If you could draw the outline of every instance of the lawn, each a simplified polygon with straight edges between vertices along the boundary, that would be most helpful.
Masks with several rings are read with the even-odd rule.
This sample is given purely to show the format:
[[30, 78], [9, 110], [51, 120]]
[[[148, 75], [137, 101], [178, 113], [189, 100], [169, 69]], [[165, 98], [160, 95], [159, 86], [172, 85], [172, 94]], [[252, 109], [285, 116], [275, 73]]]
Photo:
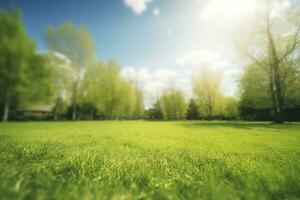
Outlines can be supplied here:
[[148, 199], [300, 199], [300, 124], [280, 125], [274, 125], [265, 123], [225, 122], [155, 122], [133, 121], [107, 121], [103, 122], [88, 122], [0, 123], [0, 199]]

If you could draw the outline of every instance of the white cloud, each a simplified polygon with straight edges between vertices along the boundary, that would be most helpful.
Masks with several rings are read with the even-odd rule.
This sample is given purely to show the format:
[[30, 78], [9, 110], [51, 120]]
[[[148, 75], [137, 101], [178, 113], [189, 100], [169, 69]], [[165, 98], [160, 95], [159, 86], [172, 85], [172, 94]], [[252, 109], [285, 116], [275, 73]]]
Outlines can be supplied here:
[[135, 14], [139, 15], [146, 10], [148, 5], [151, 1], [152, 0], [123, 0], [126, 6], [127, 6], [132, 9]]
[[274, 18], [279, 18], [281, 17], [290, 9], [292, 5], [290, 0], [286, 0], [279, 2], [275, 2], [273, 5], [273, 9], [271, 13], [271, 17]]
[[155, 79], [166, 83], [169, 82], [170, 82], [178, 77], [178, 74], [176, 72], [169, 69], [159, 69], [154, 72], [154, 77]]
[[171, 36], [173, 35], [173, 29], [169, 28], [167, 32], [168, 35]]
[[208, 69], [216, 73], [221, 74], [223, 78], [222, 83], [223, 88], [226, 95], [233, 96], [235, 93], [237, 86], [237, 79], [240, 74], [242, 70], [240, 66], [234, 64], [220, 55], [216, 53], [206, 50], [200, 50], [198, 51], [192, 51], [187, 53], [183, 55], [177, 59], [177, 64], [180, 66], [185, 67], [188, 73], [190, 78], [196, 74]]
[[160, 14], [160, 10], [158, 8], [154, 8], [156, 9], [153, 9], [153, 15], [155, 16], [159, 16]]
[[194, 69], [209, 68], [213, 70], [223, 70], [221, 69], [232, 65], [231, 63], [220, 55], [207, 50], [199, 50], [197, 51], [192, 51], [182, 55], [182, 56], [177, 59], [177, 64], [181, 66], [189, 67]]
[[[199, 13], [199, 18], [201, 23], [208, 24], [208, 26], [215, 30], [223, 31], [226, 30], [230, 30], [234, 32], [238, 32], [240, 35], [240, 30], [250, 25], [248, 23], [255, 23], [264, 15], [266, 8], [266, 0], [222, 0], [224, 1], [216, 0], [209, 0], [207, 4], [203, 7]], [[281, 1], [271, 1], [271, 10], [272, 8], [271, 17], [273, 18], [277, 18], [282, 16], [285, 11], [291, 7], [291, 0], [283, 0]]]
[[261, 5], [261, 3], [256, 2], [259, 0], [246, 0], [242, 1], [238, 0], [224, 1], [214, 0], [210, 0], [208, 4], [202, 9], [199, 15], [200, 20], [201, 19], [208, 20], [224, 20], [238, 18], [238, 19], [241, 17], [250, 15], [251, 13], [253, 14], [257, 7], [257, 5]]

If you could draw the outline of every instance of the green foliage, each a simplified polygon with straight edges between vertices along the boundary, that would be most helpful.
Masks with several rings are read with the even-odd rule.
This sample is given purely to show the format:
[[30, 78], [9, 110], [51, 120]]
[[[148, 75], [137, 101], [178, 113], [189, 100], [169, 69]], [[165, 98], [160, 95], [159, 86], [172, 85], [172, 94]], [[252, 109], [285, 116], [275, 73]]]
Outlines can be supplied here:
[[2, 102], [5, 101], [5, 98], [9, 98], [10, 103], [14, 99], [19, 99], [19, 96], [24, 93], [25, 87], [28, 80], [27, 74], [28, 68], [28, 64], [34, 52], [34, 46], [33, 42], [29, 39], [24, 28], [22, 24], [20, 13], [18, 10], [12, 9], [11, 10], [5, 11], [1, 10], [0, 13], [0, 54], [0, 74], [1, 78], [0, 80], [1, 98]]
[[74, 73], [74, 80], [72, 84], [71, 94], [72, 114], [72, 119], [75, 120], [77, 119], [77, 109], [78, 99], [80, 99], [80, 96], [78, 96], [78, 89], [80, 84], [81, 76], [84, 68], [91, 64], [94, 60], [94, 55], [95, 49], [94, 42], [89, 32], [83, 27], [75, 27], [72, 23], [66, 22], [55, 28], [50, 26], [46, 31], [45, 38], [50, 48], [54, 51], [56, 51], [66, 56], [70, 59], [73, 69]]
[[190, 99], [190, 103], [189, 101], [186, 117], [186, 119], [190, 120], [194, 120], [199, 119], [200, 115], [199, 113], [199, 109], [197, 104], [195, 100], [194, 99]]
[[144, 96], [143, 91], [136, 86], [135, 89], [135, 94], [136, 98], [135, 102], [134, 117], [136, 119], [143, 119], [144, 117], [145, 112], [144, 103]]
[[143, 199], [280, 199], [298, 199], [300, 192], [300, 125], [273, 125], [265, 123], [193, 122], [117, 122], [105, 121], [107, 122], [29, 123], [10, 123], [0, 124], [0, 195], [2, 199]]
[[263, 68], [259, 66], [254, 64], [255, 65], [250, 65], [246, 66], [244, 70], [245, 70], [240, 81], [241, 99], [241, 105], [245, 107], [260, 108], [271, 108], [272, 106], [272, 101], [270, 91], [270, 83], [268, 75], [268, 72]]
[[171, 120], [176, 120], [185, 118], [186, 113], [186, 109], [187, 105], [186, 104], [185, 97], [182, 91], [175, 89], [168, 89], [164, 91], [163, 92], [160, 98], [161, 108], [164, 118], [164, 119]]
[[157, 100], [152, 107], [153, 108], [148, 109], [147, 112], [147, 118], [153, 120], [162, 120], [164, 118], [162, 110], [161, 105], [160, 99], [157, 99]]
[[51, 96], [49, 96], [49, 100], [54, 106], [54, 119], [61, 119], [63, 115], [67, 113], [67, 108], [70, 104], [71, 99], [72, 95], [72, 87], [75, 80], [75, 74], [69, 59], [63, 55], [51, 51], [44, 54], [45, 64], [46, 68], [48, 72], [49, 80], [49, 85], [51, 93]]
[[83, 27], [77, 27], [73, 25], [73, 24], [69, 22], [64, 22], [60, 26], [56, 28], [51, 26], [48, 27], [45, 33], [45, 38], [51, 49], [52, 49], [67, 56], [71, 61], [74, 68], [79, 71], [81, 67], [82, 68], [88, 65], [93, 59], [93, 57], [95, 50], [94, 42], [89, 32]]
[[7, 120], [10, 108], [15, 108], [31, 103], [45, 99], [50, 93], [48, 86], [48, 78], [47, 71], [44, 65], [44, 59], [40, 56], [35, 54], [35, 46], [31, 39], [28, 36], [22, 23], [22, 19], [19, 11], [15, 9], [11, 9], [6, 11], [0, 9], [0, 78], [0, 101], [4, 106], [3, 120]]
[[66, 100], [59, 96], [59, 97], [56, 98], [54, 106], [54, 111], [53, 109], [54, 115], [54, 120], [59, 120], [63, 119], [63, 117], [66, 113], [68, 108], [68, 104]]
[[123, 118], [127, 119], [133, 117], [135, 109], [136, 103], [136, 93], [132, 85], [120, 75], [120, 67], [117, 62], [113, 61], [109, 61], [107, 64], [102, 62], [93, 64], [88, 67], [85, 73], [84, 79], [81, 86], [82, 98], [82, 102], [91, 104], [95, 106], [100, 114], [104, 116], [107, 119], [119, 119]]
[[64, 97], [64, 98], [69, 100], [71, 96], [72, 84], [75, 80], [74, 81], [75, 74], [72, 68], [71, 61], [66, 57], [57, 53], [51, 51], [44, 54], [46, 68], [48, 71], [50, 79], [50, 83], [49, 84], [53, 95], [51, 99], [54, 101], [58, 98], [60, 97]]
[[283, 63], [281, 71], [282, 75], [282, 77], [284, 77], [283, 85], [283, 89], [285, 94], [285, 106], [291, 108], [296, 106], [300, 106], [300, 54], [298, 54], [298, 55], [293, 58], [295, 59], [290, 59], [284, 63]]
[[27, 87], [26, 93], [27, 97], [27, 105], [31, 105], [38, 102], [44, 102], [48, 104], [52, 104], [52, 102], [53, 102], [51, 98], [53, 94], [53, 92], [51, 89], [51, 83], [50, 70], [47, 68], [45, 58], [43, 55], [34, 55], [29, 62], [29, 69]]
[[[272, 109], [272, 98], [270, 84], [270, 75], [268, 70], [264, 67], [254, 64], [245, 67], [245, 70], [240, 80], [240, 88], [241, 92], [240, 94], [241, 98], [240, 102], [241, 106], [250, 108], [261, 109]], [[295, 106], [300, 105], [300, 69], [300, 65], [296, 64], [298, 57], [294, 60], [289, 62], [284, 63], [281, 67], [280, 74], [282, 78], [282, 88], [285, 95], [285, 107], [291, 107]]]
[[223, 100], [223, 107], [224, 109], [222, 115], [225, 119], [238, 119], [239, 117], [239, 102], [233, 97], [224, 97]]
[[224, 97], [220, 88], [220, 83], [221, 78], [219, 74], [216, 74], [212, 71], [207, 70], [202, 72], [197, 76], [194, 76], [193, 81], [193, 88], [197, 103], [199, 106], [199, 112], [201, 116], [206, 118], [210, 120], [217, 115], [217, 111], [216, 107], [221, 106], [221, 99]]

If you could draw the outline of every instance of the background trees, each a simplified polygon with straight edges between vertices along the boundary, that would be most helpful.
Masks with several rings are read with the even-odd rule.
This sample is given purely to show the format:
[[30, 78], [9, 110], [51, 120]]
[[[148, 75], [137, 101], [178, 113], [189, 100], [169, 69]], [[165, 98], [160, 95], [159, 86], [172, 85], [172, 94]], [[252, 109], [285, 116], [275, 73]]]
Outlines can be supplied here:
[[142, 89], [138, 87], [139, 86], [135, 84], [134, 88], [135, 90], [135, 94], [136, 98], [135, 102], [134, 115], [135, 119], [143, 119], [144, 117], [145, 108], [144, 107], [144, 95]]
[[147, 113], [147, 119], [156, 120], [160, 120], [164, 119], [164, 116], [162, 111], [160, 99], [158, 98], [156, 102], [154, 103], [152, 107], [148, 109], [146, 113]]
[[67, 110], [69, 103], [70, 105], [70, 100], [72, 93], [71, 93], [75, 75], [71, 65], [71, 61], [64, 55], [56, 52], [50, 51], [44, 54], [46, 68], [48, 72], [49, 80], [49, 85], [51, 92], [51, 96], [49, 96], [50, 104], [53, 104], [54, 108], [53, 112], [53, 116], [54, 120], [59, 119]]
[[220, 75], [214, 73], [213, 71], [205, 70], [200, 73], [196, 76], [193, 77], [193, 88], [197, 103], [199, 106], [199, 110], [200, 114], [204, 116], [210, 121], [215, 114], [216, 110], [216, 106], [218, 102], [222, 96], [220, 85]]
[[52, 50], [56, 51], [65, 55], [70, 59], [74, 72], [74, 80], [72, 86], [72, 95], [71, 99], [72, 103], [72, 119], [76, 121], [77, 112], [77, 108], [78, 90], [81, 78], [81, 74], [83, 73], [83, 70], [91, 61], [92, 63], [95, 50], [94, 42], [89, 32], [83, 27], [77, 27], [70, 23], [66, 22], [55, 28], [50, 26], [46, 31], [45, 36], [47, 42], [49, 46]]
[[0, 9], [0, 78], [0, 101], [3, 106], [3, 115], [2, 117], [3, 121], [7, 121], [10, 112], [10, 108], [16, 108], [29, 102], [38, 101], [46, 95], [49, 91], [47, 87], [48, 85], [47, 72], [44, 67], [44, 59], [39, 55], [35, 55], [35, 46], [32, 40], [28, 36], [22, 23], [21, 13], [16, 9], [10, 9], [6, 11]]
[[199, 112], [199, 108], [195, 100], [193, 98], [191, 99], [190, 99], [187, 110], [186, 119], [191, 120], [195, 120], [199, 119], [200, 115]]
[[186, 107], [187, 107], [185, 98], [184, 94], [180, 90], [172, 88], [173, 89], [167, 89], [164, 91], [163, 92], [160, 98], [161, 108], [164, 118], [164, 119], [173, 120], [183, 119], [185, 117], [186, 111]]
[[129, 118], [133, 117], [136, 106], [136, 92], [130, 82], [121, 76], [120, 67], [117, 62], [113, 61], [109, 61], [108, 63], [99, 62], [89, 66], [86, 71], [82, 83], [81, 87], [82, 97], [82, 103], [95, 106], [92, 115], [97, 114], [102, 116], [106, 119], [114, 119]]
[[234, 120], [238, 119], [240, 114], [239, 111], [239, 103], [237, 99], [233, 97], [223, 97], [223, 101], [221, 105], [222, 105], [223, 108], [221, 113], [221, 117], [222, 117], [227, 120]]

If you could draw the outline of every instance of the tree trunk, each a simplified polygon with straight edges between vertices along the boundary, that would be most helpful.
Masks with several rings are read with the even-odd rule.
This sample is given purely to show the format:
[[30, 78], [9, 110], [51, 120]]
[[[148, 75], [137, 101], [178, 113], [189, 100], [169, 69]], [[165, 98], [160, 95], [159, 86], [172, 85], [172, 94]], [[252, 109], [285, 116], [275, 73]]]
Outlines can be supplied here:
[[77, 103], [73, 102], [72, 109], [72, 120], [75, 121], [77, 117], [77, 111], [76, 104]]
[[275, 100], [276, 106], [274, 112], [275, 110], [275, 123], [284, 123], [284, 98], [282, 92], [282, 83], [280, 77], [280, 68], [279, 70], [280, 63], [278, 59], [273, 39], [270, 35], [270, 33], [268, 34], [269, 36], [270, 46], [272, 54], [272, 61], [271, 65], [272, 71], [271, 69], [272, 77], [272, 87], [274, 87], [272, 90], [272, 96], [273, 102], [275, 98]]
[[284, 123], [284, 100], [282, 92], [282, 83], [280, 79], [280, 71], [279, 67], [280, 65], [280, 61], [277, 54], [277, 51], [274, 40], [271, 30], [270, 17], [270, 7], [269, 2], [268, 0], [267, 9], [267, 22], [266, 20], [267, 26], [267, 34], [269, 50], [270, 56], [269, 54], [271, 72], [272, 74], [271, 75], [274, 81], [274, 83], [273, 88], [275, 85], [275, 89], [272, 89], [272, 95], [275, 93], [276, 102], [277, 104], [275, 112], [275, 123]]
[[269, 83], [271, 97], [272, 101], [272, 105], [273, 113], [272, 112], [274, 119], [273, 119], [275, 122], [276, 117], [278, 114], [278, 105], [276, 97], [276, 91], [274, 83], [274, 73], [272, 62], [273, 62], [272, 59], [271, 53], [269, 48], [269, 55], [268, 53], [269, 61], [269, 65], [270, 69], [269, 76], [270, 85]]
[[284, 123], [284, 99], [282, 93], [282, 84], [280, 78], [279, 63], [275, 63], [274, 68], [274, 76], [276, 88], [276, 96], [278, 104], [278, 112], [275, 121], [275, 123]]
[[9, 110], [9, 102], [8, 98], [6, 98], [4, 103], [3, 118], [3, 122], [6, 122], [8, 120]]
[[212, 114], [213, 116], [212, 111], [212, 107], [210, 103], [208, 106], [208, 120], [211, 121], [212, 119]]
[[77, 118], [77, 89], [78, 81], [76, 81], [74, 85], [73, 92], [73, 96], [72, 100], [73, 98], [72, 105], [72, 119], [74, 122]]
[[53, 108], [53, 120], [56, 121], [57, 121], [58, 117], [58, 113], [57, 110], [58, 106], [59, 98], [56, 98], [54, 110]]
[[94, 120], [94, 113], [93, 108], [90, 113], [90, 120]]
[[58, 116], [57, 113], [54, 113], [53, 119], [55, 120], [53, 121], [57, 121], [58, 120]]

